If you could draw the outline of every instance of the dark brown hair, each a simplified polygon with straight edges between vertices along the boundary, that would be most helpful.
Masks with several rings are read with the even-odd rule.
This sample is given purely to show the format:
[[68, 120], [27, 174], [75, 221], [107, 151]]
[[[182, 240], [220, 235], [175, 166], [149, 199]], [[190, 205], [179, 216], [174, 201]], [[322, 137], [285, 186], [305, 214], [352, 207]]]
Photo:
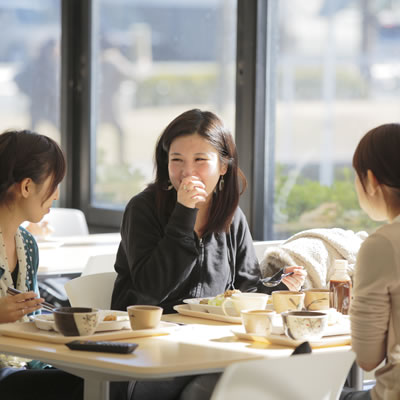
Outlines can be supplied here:
[[365, 191], [365, 179], [367, 175], [367, 171], [371, 170], [380, 184], [383, 184], [393, 189], [400, 189], [400, 158], [399, 154], [400, 146], [400, 124], [394, 123], [380, 125], [366, 133], [359, 143], [355, 151], [353, 158], [353, 166]]
[[8, 204], [14, 200], [12, 191], [8, 190], [16, 183], [18, 183], [27, 178], [31, 178], [33, 182], [40, 185], [50, 176], [52, 176], [52, 180], [43, 202], [50, 197], [64, 177], [66, 170], [66, 165], [65, 158], [62, 151], [56, 142], [49, 137], [27, 130], [20, 131], [6, 131], [0, 135], [0, 204]]
[[203, 234], [214, 232], [228, 232], [234, 214], [239, 204], [239, 197], [245, 189], [247, 184], [246, 180], [238, 165], [238, 157], [235, 143], [231, 134], [224, 126], [223, 122], [214, 114], [208, 111], [202, 111], [198, 109], [194, 109], [182, 113], [169, 124], [158, 139], [155, 152], [155, 165], [156, 177], [154, 183], [149, 185], [149, 189], [155, 191], [158, 211], [162, 215], [170, 215], [176, 202], [176, 190], [167, 190], [169, 185], [168, 162], [168, 155], [171, 144], [178, 137], [197, 134], [209, 142], [217, 150], [221, 163], [227, 164], [227, 171], [224, 177], [224, 189], [214, 194], [210, 208], [208, 221], [202, 229]]

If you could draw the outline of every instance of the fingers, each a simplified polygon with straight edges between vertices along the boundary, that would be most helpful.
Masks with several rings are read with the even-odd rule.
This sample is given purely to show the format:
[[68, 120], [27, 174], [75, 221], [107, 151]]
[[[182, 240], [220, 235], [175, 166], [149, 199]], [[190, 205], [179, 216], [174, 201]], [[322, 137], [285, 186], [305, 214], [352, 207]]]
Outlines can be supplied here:
[[178, 189], [177, 196], [177, 201], [182, 204], [190, 208], [195, 208], [196, 204], [201, 202], [205, 202], [208, 195], [205, 189], [204, 183], [197, 177], [191, 176], [183, 179]]
[[42, 298], [38, 298], [36, 293], [32, 292], [27, 292], [25, 293], [21, 293], [14, 296], [6, 296], [1, 299], [0, 306], [0, 322], [14, 322], [20, 319], [25, 315], [29, 314], [41, 308], [44, 301]]
[[302, 287], [304, 284], [307, 273], [302, 266], [287, 266], [289, 267], [285, 267], [284, 272], [286, 273], [290, 272], [294, 272], [294, 274], [290, 276], [283, 278], [282, 282], [287, 286], [289, 290], [295, 291], [299, 291]]

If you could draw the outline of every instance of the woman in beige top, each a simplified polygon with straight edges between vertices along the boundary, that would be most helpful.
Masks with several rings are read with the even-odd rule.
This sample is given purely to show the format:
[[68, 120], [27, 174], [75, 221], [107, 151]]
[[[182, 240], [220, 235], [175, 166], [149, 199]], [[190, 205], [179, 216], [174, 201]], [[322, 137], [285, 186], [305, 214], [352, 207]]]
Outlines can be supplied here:
[[389, 222], [367, 238], [361, 246], [357, 259], [354, 278], [354, 287], [351, 311], [352, 345], [357, 357], [357, 362], [362, 369], [370, 371], [386, 361], [385, 365], [376, 371], [376, 385], [371, 391], [353, 392], [342, 398], [349, 399], [358, 399], [389, 400], [400, 399], [400, 153], [400, 124], [386, 124], [369, 131], [360, 141], [353, 157], [353, 166], [356, 172], [355, 184], [360, 206], [373, 220]]

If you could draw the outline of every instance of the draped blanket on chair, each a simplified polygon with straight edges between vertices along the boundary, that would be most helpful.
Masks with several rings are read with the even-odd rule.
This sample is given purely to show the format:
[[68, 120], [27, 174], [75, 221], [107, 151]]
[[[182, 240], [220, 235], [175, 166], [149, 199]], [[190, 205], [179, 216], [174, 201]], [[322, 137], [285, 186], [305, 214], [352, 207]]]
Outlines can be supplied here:
[[323, 288], [327, 286], [330, 278], [333, 274], [334, 261], [337, 259], [344, 259], [348, 261], [349, 265], [349, 275], [352, 276], [358, 251], [362, 243], [369, 234], [363, 231], [356, 233], [350, 230], [346, 230], [339, 228], [333, 228], [331, 229], [313, 229], [300, 232], [291, 237], [278, 247], [271, 247], [266, 250], [260, 265], [262, 276], [271, 276], [280, 269], [286, 266], [298, 265], [304, 267], [308, 273], [305, 284], [305, 288]]

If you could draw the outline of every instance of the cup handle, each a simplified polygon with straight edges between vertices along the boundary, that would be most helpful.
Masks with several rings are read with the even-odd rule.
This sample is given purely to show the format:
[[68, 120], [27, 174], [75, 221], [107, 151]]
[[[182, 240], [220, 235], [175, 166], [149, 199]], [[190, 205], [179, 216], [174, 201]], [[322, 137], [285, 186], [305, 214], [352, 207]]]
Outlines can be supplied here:
[[225, 308], [226, 306], [229, 302], [233, 302], [231, 298], [229, 297], [227, 297], [222, 303], [222, 305], [221, 303], [223, 313], [227, 316], [229, 316], [231, 315], [227, 312]]

